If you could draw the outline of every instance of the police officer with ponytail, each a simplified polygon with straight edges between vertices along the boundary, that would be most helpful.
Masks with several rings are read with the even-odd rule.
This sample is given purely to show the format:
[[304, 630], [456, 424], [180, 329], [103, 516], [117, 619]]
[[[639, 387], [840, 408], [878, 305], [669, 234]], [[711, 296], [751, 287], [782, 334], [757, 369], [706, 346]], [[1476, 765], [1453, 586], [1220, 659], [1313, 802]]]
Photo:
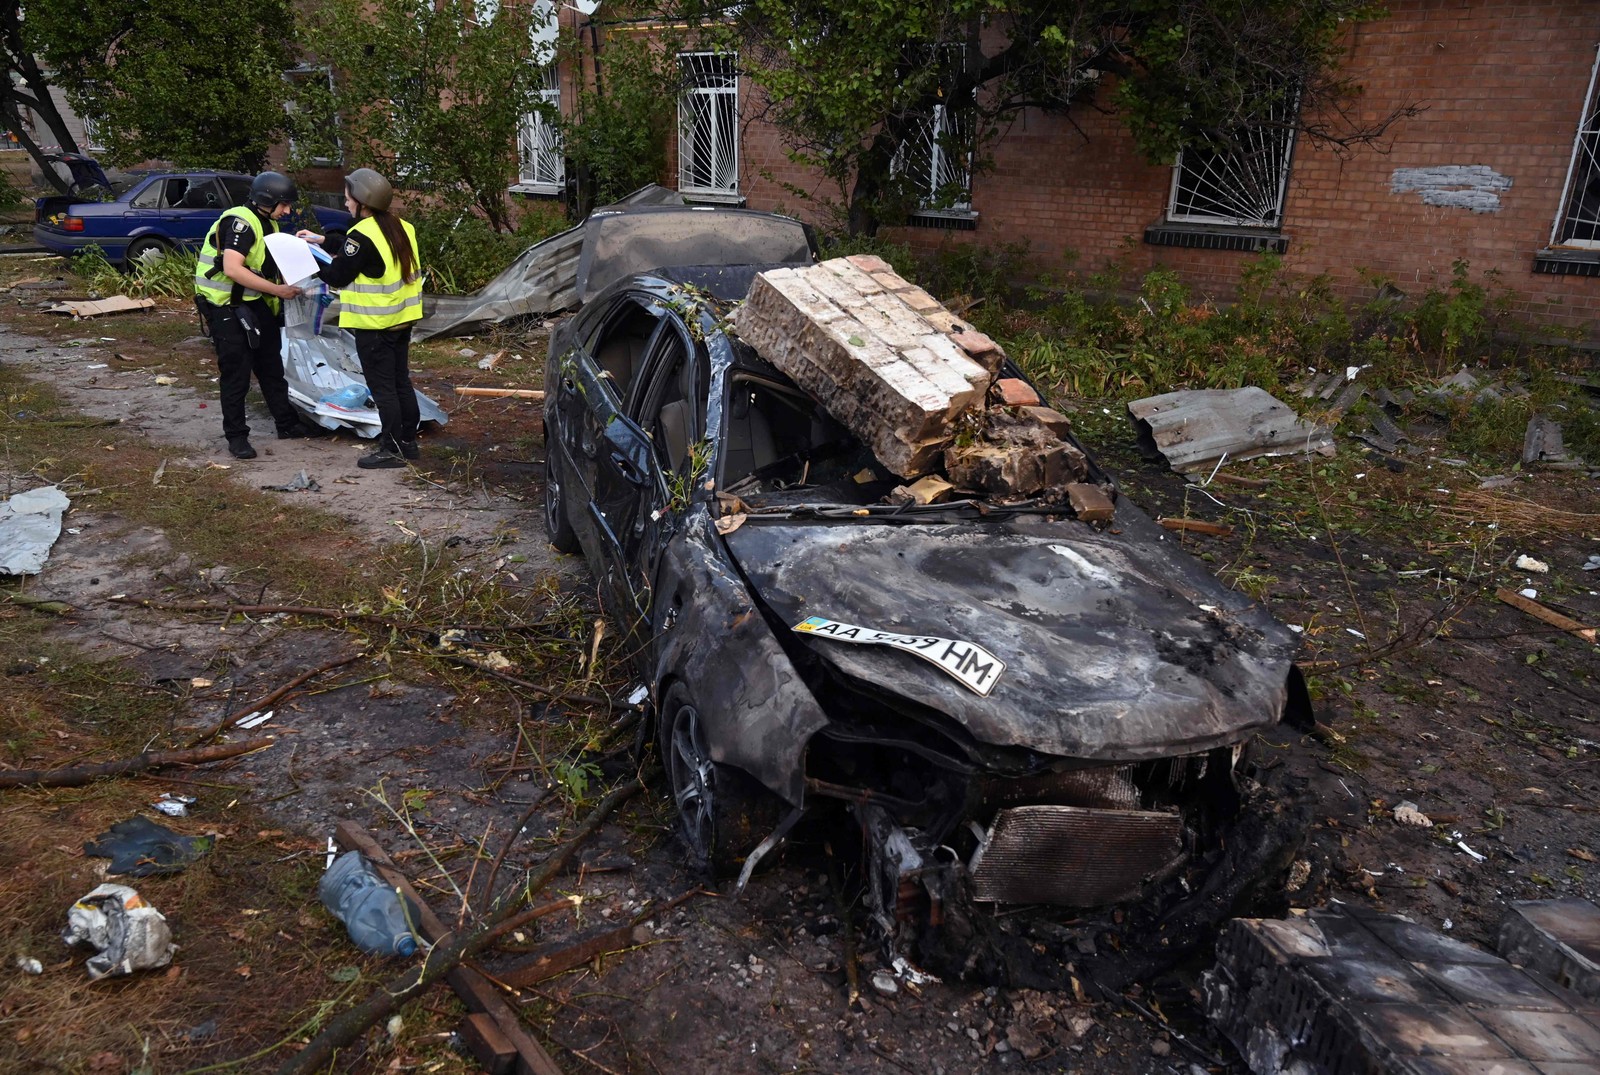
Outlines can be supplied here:
[[195, 279], [196, 305], [203, 316], [218, 357], [223, 430], [232, 456], [249, 460], [257, 455], [249, 440], [245, 403], [253, 372], [282, 439], [308, 436], [290, 400], [281, 357], [281, 301], [301, 295], [301, 288], [285, 285], [266, 247], [265, 236], [279, 231], [277, 221], [291, 211], [298, 196], [294, 182], [282, 174], [268, 171], [254, 177], [246, 205], [227, 209], [208, 233], [197, 261]]
[[[340, 290], [340, 327], [352, 332], [363, 374], [382, 421], [376, 450], [357, 461], [363, 469], [402, 467], [421, 456], [416, 439], [421, 416], [409, 373], [409, 347], [412, 323], [422, 318], [421, 273], [414, 228], [390, 211], [393, 193], [390, 183], [373, 169], [359, 168], [345, 178], [345, 206], [357, 219], [330, 264], [318, 273], [325, 283]], [[320, 246], [324, 237], [302, 230], [297, 236]]]

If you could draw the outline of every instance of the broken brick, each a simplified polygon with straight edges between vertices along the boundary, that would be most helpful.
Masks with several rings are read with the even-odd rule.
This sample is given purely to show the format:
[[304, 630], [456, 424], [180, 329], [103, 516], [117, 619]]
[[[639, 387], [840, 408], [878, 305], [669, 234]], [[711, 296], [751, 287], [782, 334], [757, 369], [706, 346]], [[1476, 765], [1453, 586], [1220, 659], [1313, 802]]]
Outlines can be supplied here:
[[1078, 520], [1088, 522], [1110, 522], [1114, 515], [1114, 504], [1099, 486], [1085, 483], [1071, 483], [1066, 486], [1071, 507]]
[[1041, 403], [1039, 395], [1027, 382], [1017, 378], [1002, 378], [995, 383], [995, 389], [1002, 405], [1014, 407], [1034, 407]]

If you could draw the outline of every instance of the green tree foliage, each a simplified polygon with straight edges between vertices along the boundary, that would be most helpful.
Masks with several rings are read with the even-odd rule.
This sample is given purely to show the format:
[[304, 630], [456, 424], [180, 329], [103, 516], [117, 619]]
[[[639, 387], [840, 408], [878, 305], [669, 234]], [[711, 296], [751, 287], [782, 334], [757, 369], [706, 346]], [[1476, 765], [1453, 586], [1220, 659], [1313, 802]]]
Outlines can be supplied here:
[[795, 159], [829, 175], [847, 202], [849, 232], [869, 235], [884, 221], [897, 221], [923, 197], [895, 165], [898, 148], [927, 125], [937, 106], [964, 118], [939, 136], [945, 150], [983, 165], [987, 151], [1028, 108], [1066, 114], [1080, 108], [1115, 109], [1151, 162], [1167, 162], [1185, 145], [1229, 146], [1246, 127], [1282, 124], [1287, 99], [1297, 101], [1299, 131], [1321, 143], [1346, 149], [1376, 140], [1405, 108], [1376, 122], [1360, 123], [1351, 108], [1360, 90], [1337, 73], [1344, 35], [1354, 21], [1378, 14], [1368, 0], [805, 0], [748, 0], [736, 6], [691, 1], [688, 14], [739, 51], [742, 68], [765, 89], [767, 118], [783, 131]]
[[676, 109], [680, 81], [675, 56], [679, 42], [677, 33], [666, 31], [648, 40], [624, 32], [605, 36], [598, 58], [569, 43], [564, 49], [577, 64], [598, 63], [594, 84], [580, 92], [571, 116], [557, 120], [566, 155], [578, 172], [579, 204], [572, 208], [580, 216], [596, 205], [608, 204], [647, 184], [658, 181], [665, 168], [667, 141]]
[[52, 81], [64, 90], [75, 111], [98, 120], [110, 162], [125, 165], [147, 159], [166, 160], [183, 167], [206, 166], [255, 171], [283, 130], [288, 88], [281, 75], [290, 64], [291, 11], [285, 0], [230, 0], [223, 4], [194, 0], [164, 0], [159, 4], [130, 4], [122, 0], [28, 0], [22, 33], [31, 50], [49, 66]]
[[322, 91], [313, 79], [302, 82], [294, 118], [296, 145], [325, 155], [328, 132], [326, 121], [310, 130], [304, 124], [336, 111], [346, 162], [376, 167], [399, 185], [428, 196], [447, 207], [476, 209], [499, 231], [511, 227], [506, 191], [517, 175], [516, 137], [523, 117], [535, 109], [544, 56], [538, 56], [530, 36], [531, 19], [547, 14], [547, 5], [477, 5], [488, 17], [478, 18], [471, 3], [455, 0], [328, 0], [302, 9], [301, 36], [310, 59], [333, 70], [333, 101], [314, 99]]

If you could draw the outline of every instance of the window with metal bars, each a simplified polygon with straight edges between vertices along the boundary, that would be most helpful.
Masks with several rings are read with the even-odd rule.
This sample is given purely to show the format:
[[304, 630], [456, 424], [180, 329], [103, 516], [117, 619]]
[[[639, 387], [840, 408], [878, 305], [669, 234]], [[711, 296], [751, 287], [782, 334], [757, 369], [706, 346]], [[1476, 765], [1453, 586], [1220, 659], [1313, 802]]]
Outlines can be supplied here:
[[[544, 193], [559, 193], [564, 181], [564, 162], [559, 132], [543, 112], [534, 111], [524, 116], [519, 132], [518, 145], [520, 166], [518, 187]], [[554, 63], [541, 68], [542, 86], [536, 93], [540, 102], [558, 111], [561, 102], [558, 73]]]
[[734, 195], [738, 193], [738, 80], [736, 55], [723, 53], [680, 53], [678, 57], [682, 76], [682, 89], [679, 100], [678, 184], [680, 192], [693, 194]]
[[1575, 138], [1573, 152], [1561, 202], [1562, 209], [1553, 229], [1550, 245], [1600, 250], [1600, 97], [1597, 93], [1597, 74], [1600, 70], [1600, 52], [1592, 70], [1584, 106]]
[[897, 151], [892, 166], [894, 173], [905, 178], [916, 192], [918, 209], [924, 212], [970, 213], [971, 209], [971, 161], [970, 141], [972, 121], [970, 112], [940, 104], [934, 106], [931, 115], [918, 118]]
[[328, 66], [302, 64], [285, 72], [285, 77], [293, 87], [316, 86], [319, 92], [303, 94], [297, 90], [283, 107], [294, 119], [289, 125], [288, 149], [292, 159], [303, 152], [310, 154], [306, 159], [313, 165], [336, 165], [343, 162], [343, 146], [339, 133], [340, 121], [334, 106], [336, 91], [332, 70]]
[[1277, 229], [1281, 224], [1294, 135], [1293, 118], [1298, 98], [1288, 96], [1273, 123], [1239, 129], [1230, 145], [1215, 147], [1191, 147], [1183, 149], [1174, 168], [1167, 217], [1170, 222]]

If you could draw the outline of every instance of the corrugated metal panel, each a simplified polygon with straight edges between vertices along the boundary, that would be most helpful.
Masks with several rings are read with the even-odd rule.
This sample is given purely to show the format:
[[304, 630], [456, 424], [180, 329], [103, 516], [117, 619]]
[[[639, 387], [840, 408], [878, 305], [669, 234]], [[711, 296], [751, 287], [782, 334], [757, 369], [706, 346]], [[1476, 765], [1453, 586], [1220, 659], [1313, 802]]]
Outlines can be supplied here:
[[1138, 426], [1142, 451], [1160, 453], [1175, 471], [1186, 472], [1211, 466], [1224, 456], [1236, 459], [1333, 451], [1333, 438], [1328, 430], [1299, 418], [1291, 408], [1257, 386], [1239, 389], [1180, 391], [1142, 399], [1127, 405]]

